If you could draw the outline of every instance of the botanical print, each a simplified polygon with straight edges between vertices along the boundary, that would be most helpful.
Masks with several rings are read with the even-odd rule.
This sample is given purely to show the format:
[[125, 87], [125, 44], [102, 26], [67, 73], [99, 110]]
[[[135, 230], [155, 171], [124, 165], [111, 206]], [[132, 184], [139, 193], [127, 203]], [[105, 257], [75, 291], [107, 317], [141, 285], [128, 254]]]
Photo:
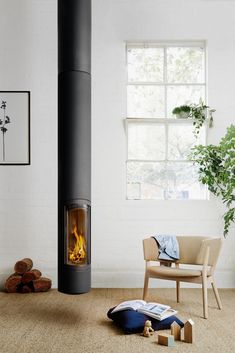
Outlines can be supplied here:
[[26, 91], [0, 91], [0, 165], [13, 165], [30, 164], [30, 122], [29, 118], [30, 114], [30, 92]]
[[1, 108], [2, 110], [3, 108], [3, 119], [0, 119], [0, 129], [2, 132], [2, 158], [5, 163], [5, 135], [8, 130], [5, 126], [11, 122], [9, 116], [6, 115], [6, 101], [2, 101]]

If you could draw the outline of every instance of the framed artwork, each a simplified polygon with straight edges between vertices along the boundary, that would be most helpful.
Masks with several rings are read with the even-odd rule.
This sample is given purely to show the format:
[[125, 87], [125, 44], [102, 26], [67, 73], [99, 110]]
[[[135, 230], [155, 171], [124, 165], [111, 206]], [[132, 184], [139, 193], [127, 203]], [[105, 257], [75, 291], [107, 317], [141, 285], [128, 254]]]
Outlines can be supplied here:
[[0, 165], [30, 165], [30, 91], [0, 91]]

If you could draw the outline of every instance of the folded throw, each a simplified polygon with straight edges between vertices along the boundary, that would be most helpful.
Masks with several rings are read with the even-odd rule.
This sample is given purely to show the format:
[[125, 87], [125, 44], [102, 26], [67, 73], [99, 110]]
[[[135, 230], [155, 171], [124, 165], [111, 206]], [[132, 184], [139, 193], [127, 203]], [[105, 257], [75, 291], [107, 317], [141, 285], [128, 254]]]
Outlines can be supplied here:
[[158, 258], [164, 260], [172, 260], [172, 261], [176, 260], [180, 258], [178, 241], [177, 240], [176, 236], [172, 235], [157, 235], [152, 237], [157, 241], [157, 243], [159, 248], [159, 254]]

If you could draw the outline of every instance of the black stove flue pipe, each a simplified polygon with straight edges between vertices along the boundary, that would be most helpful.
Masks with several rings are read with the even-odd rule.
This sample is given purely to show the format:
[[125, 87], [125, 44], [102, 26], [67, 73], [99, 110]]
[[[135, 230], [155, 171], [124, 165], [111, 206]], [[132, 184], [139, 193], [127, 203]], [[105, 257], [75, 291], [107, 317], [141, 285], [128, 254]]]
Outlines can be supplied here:
[[72, 265], [66, 264], [65, 257], [65, 235], [66, 231], [65, 208], [68, 204], [79, 204], [90, 205], [91, 195], [91, 0], [58, 0], [58, 290], [64, 293], [73, 294], [78, 294], [90, 291], [91, 275], [90, 262], [82, 266]]

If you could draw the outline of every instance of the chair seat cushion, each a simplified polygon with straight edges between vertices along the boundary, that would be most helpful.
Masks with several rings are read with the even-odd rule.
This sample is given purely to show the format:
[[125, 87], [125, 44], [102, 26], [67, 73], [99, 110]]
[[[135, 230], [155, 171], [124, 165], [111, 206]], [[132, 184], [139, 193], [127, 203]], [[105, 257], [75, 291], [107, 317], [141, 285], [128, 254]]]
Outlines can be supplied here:
[[146, 320], [151, 320], [153, 329], [158, 330], [170, 329], [171, 324], [175, 321], [182, 327], [184, 326], [183, 322], [175, 316], [172, 316], [161, 321], [157, 320], [146, 315], [142, 313], [130, 309], [117, 312], [111, 313], [115, 306], [107, 312], [107, 317], [114, 321], [116, 325], [122, 329], [126, 334], [139, 333], [143, 331], [144, 325]]
[[202, 272], [200, 270], [186, 269], [174, 268], [163, 266], [149, 266], [147, 272], [152, 276], [157, 276], [170, 277], [168, 278], [175, 277], [197, 277], [201, 276]]

